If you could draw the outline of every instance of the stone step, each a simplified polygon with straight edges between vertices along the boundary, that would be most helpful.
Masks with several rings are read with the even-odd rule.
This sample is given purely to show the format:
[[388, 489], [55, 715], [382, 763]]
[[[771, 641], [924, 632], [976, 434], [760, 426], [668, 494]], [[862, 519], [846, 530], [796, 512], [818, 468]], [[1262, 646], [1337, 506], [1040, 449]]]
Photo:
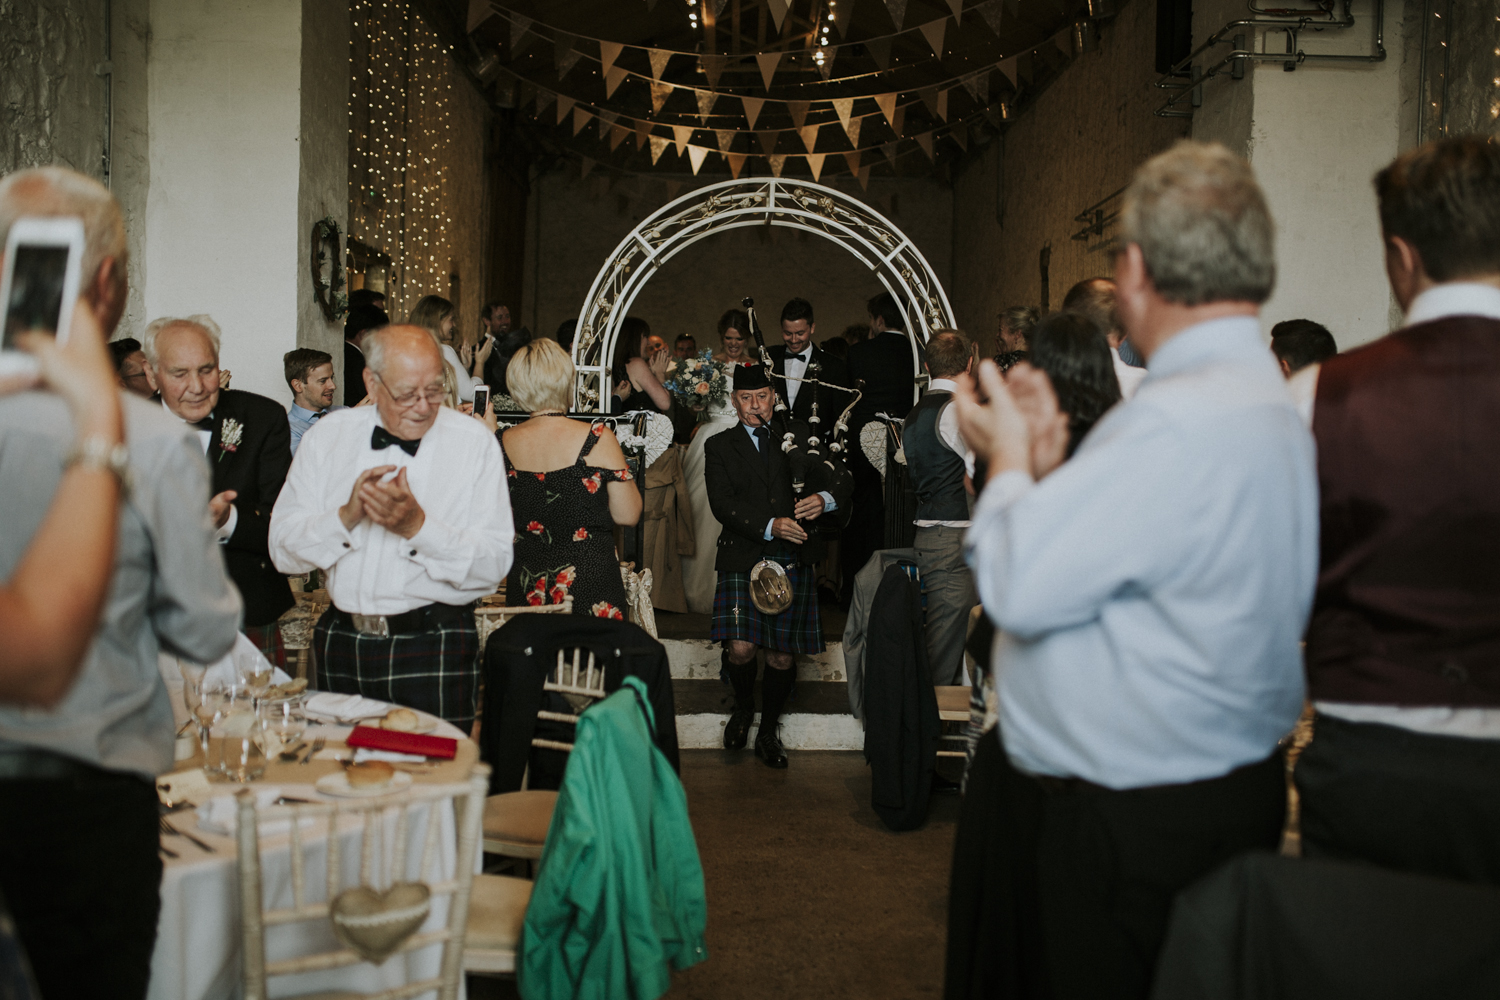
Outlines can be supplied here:
[[[663, 638], [661, 642], [668, 652], [672, 678], [676, 680], [719, 680], [721, 645], [706, 639]], [[828, 642], [824, 652], [817, 654], [799, 654], [796, 659], [798, 681], [845, 683], [844, 661], [841, 642]]]
[[[862, 750], [864, 746], [864, 726], [849, 713], [846, 684], [842, 681], [803, 680], [799, 677], [793, 696], [781, 718], [780, 737], [789, 749]], [[717, 662], [715, 658], [713, 679], [679, 679], [673, 674], [679, 744], [684, 749], [722, 748], [724, 727], [727, 723], [732, 705], [729, 689], [717, 679]], [[760, 718], [758, 712], [750, 734], [753, 740]]]

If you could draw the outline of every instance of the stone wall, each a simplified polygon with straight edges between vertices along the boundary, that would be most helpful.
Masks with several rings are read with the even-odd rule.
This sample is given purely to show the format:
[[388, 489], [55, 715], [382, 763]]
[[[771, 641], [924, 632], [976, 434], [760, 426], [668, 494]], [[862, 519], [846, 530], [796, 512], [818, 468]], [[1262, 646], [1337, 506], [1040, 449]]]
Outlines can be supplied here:
[[[1137, 164], [1186, 134], [1184, 120], [1155, 117], [1165, 92], [1154, 88], [1155, 4], [1142, 0], [1122, 4], [1119, 15], [1103, 28], [1099, 50], [1079, 56], [1037, 100], [1025, 106], [1002, 142], [996, 139], [965, 159], [956, 171], [953, 192], [953, 279], [948, 289], [960, 327], [978, 339], [985, 352], [993, 352], [998, 312], [1013, 305], [1042, 305], [1040, 255], [1050, 243], [1049, 306], [1056, 310], [1069, 287], [1082, 278], [1111, 273], [1109, 249], [1113, 227], [1106, 225], [1102, 235], [1085, 240], [1071, 239], [1084, 226], [1073, 217], [1125, 186]], [[1106, 212], [1118, 207], [1118, 199], [1105, 206]]]
[[[301, 236], [303, 261], [311, 254], [311, 233], [317, 221], [331, 216], [343, 231], [347, 229], [348, 175], [347, 109], [350, 81], [346, 62], [340, 57], [348, 48], [349, 18], [344, 0], [302, 0], [300, 119], [301, 134], [297, 215], [297, 227]], [[309, 262], [296, 271], [297, 325], [296, 345], [325, 351], [334, 357], [336, 371], [342, 379], [342, 319], [330, 321], [316, 298]]]
[[[717, 347], [716, 324], [720, 315], [747, 295], [753, 296], [763, 325], [776, 332], [781, 305], [796, 295], [810, 300], [816, 309], [818, 341], [839, 333], [847, 325], [866, 322], [865, 301], [884, 289], [865, 265], [841, 247], [816, 235], [783, 228], [758, 226], [716, 234], [681, 251], [644, 285], [631, 310], [670, 342], [680, 333], [693, 333], [700, 348]], [[622, 239], [661, 206], [699, 186], [727, 180], [727, 176], [633, 178], [613, 183], [603, 176], [580, 179], [576, 166], [545, 173], [532, 184], [528, 216], [527, 299], [519, 321], [550, 336], [565, 319], [575, 318], [596, 275]], [[866, 192], [847, 174], [824, 182], [872, 205], [909, 236], [928, 261], [945, 288], [949, 288], [953, 204], [948, 188], [936, 181], [872, 179]], [[772, 332], [767, 343], [779, 343], [779, 334]]]
[[0, 119], [0, 175], [27, 166], [61, 164], [101, 179], [105, 134], [106, 82], [94, 69], [106, 59], [105, 13], [110, 0], [0, 0]]

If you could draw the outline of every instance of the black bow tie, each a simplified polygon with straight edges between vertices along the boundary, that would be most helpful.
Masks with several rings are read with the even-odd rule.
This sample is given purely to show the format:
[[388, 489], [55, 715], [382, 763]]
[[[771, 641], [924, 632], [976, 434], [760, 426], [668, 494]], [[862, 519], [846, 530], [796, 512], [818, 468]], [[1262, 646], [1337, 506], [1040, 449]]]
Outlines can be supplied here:
[[806, 364], [810, 356], [810, 350], [802, 353], [789, 355], [789, 359], [796, 359]]
[[376, 426], [373, 430], [371, 442], [372, 450], [382, 450], [393, 445], [397, 446], [411, 456], [415, 456], [421, 443], [421, 439], [405, 440], [392, 435], [382, 427]]
[[206, 431], [212, 432], [214, 428], [214, 421], [213, 414], [212, 413], [193, 424], [196, 429]]

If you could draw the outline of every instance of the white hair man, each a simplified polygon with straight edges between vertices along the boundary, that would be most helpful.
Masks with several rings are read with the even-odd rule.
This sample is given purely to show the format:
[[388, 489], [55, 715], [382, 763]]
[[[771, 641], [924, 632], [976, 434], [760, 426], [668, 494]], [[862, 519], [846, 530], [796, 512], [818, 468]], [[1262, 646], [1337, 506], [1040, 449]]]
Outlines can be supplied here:
[[514, 532], [500, 446], [483, 424], [444, 406], [443, 360], [434, 337], [418, 326], [388, 326], [366, 336], [363, 380], [374, 405], [331, 412], [305, 434], [271, 521], [271, 555], [282, 572], [324, 571], [333, 605], [315, 627], [321, 686], [329, 690], [357, 693], [429, 712], [467, 731], [476, 717], [479, 647], [471, 606], [478, 598], [494, 592], [511, 564]]
[[[1249, 164], [1218, 145], [1185, 142], [1143, 164], [1124, 195], [1116, 300], [1125, 332], [1151, 363], [1135, 397], [1105, 414], [1064, 466], [1068, 424], [1045, 373], [1021, 364], [1004, 380], [988, 361], [979, 370], [986, 403], [967, 385], [957, 395], [963, 439], [989, 460], [990, 475], [966, 541], [981, 601], [999, 631], [993, 654], [1001, 722], [979, 750], [1000, 773], [1007, 862], [1037, 890], [1005, 901], [1004, 926], [1038, 928], [1038, 934], [1005, 939], [994, 960], [1033, 975], [1058, 999], [1146, 996], [1174, 893], [1241, 851], [1277, 847], [1287, 799], [1278, 742], [1295, 724], [1305, 699], [1299, 645], [1311, 603], [1318, 559], [1318, 494], [1313, 445], [1260, 334], [1257, 312], [1274, 285], [1273, 225]], [[1133, 530], [1119, 531], [1123, 511]]]
[[[158, 406], [127, 392], [121, 396], [128, 450], [129, 501], [121, 504], [112, 578], [101, 622], [76, 680], [58, 705], [49, 710], [0, 705], [0, 884], [43, 996], [146, 996], [159, 906], [158, 812], [153, 778], [173, 767], [175, 727], [172, 708], [158, 665], [158, 649], [198, 662], [212, 662], [232, 649], [242, 605], [217, 552], [207, 506], [210, 474], [190, 433]], [[0, 246], [18, 217], [80, 217], [86, 230], [80, 293], [107, 338], [118, 322], [127, 295], [125, 231], [117, 201], [97, 182], [63, 168], [18, 171], [0, 182]], [[9, 578], [50, 506], [74, 442], [73, 420], [60, 396], [29, 391], [0, 399], [0, 576]]]

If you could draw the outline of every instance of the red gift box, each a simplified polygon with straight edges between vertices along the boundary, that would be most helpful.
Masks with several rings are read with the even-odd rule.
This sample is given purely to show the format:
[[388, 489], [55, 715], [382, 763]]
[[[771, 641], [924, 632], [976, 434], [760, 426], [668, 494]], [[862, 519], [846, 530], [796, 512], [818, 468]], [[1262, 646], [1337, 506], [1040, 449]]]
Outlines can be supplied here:
[[349, 747], [364, 748], [422, 755], [452, 760], [456, 755], [458, 741], [450, 738], [388, 730], [364, 726], [356, 726], [345, 741]]

